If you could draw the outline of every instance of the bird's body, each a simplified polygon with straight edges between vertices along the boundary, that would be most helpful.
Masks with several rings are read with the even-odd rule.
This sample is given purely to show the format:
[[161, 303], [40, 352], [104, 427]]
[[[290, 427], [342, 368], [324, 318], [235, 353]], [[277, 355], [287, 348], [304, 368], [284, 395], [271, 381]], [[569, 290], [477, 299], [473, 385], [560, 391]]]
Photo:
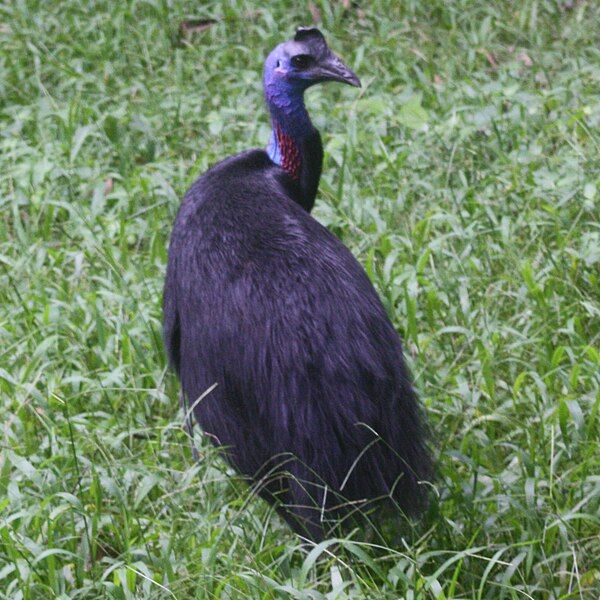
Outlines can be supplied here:
[[164, 301], [164, 335], [169, 358], [179, 377], [187, 403], [194, 404], [209, 388], [214, 388], [194, 406], [194, 414], [207, 436], [224, 449], [229, 460], [239, 472], [256, 482], [263, 497], [278, 504], [282, 514], [295, 530], [317, 540], [323, 536], [322, 515], [345, 516], [359, 503], [382, 497], [392, 498], [409, 513], [421, 506], [425, 493], [419, 482], [431, 473], [417, 403], [403, 359], [401, 344], [369, 279], [349, 250], [307, 212], [312, 206], [321, 168], [321, 139], [311, 125], [301, 138], [290, 138], [302, 164], [298, 166], [285, 148], [249, 151], [222, 161], [200, 177], [188, 191], [180, 208], [171, 237]]

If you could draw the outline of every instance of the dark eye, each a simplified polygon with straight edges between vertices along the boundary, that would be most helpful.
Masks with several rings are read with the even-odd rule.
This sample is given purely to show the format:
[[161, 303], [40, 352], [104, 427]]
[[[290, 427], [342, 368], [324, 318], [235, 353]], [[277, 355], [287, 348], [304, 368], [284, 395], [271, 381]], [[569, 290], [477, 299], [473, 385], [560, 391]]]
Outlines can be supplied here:
[[305, 69], [311, 65], [314, 61], [313, 57], [309, 55], [305, 54], [297, 55], [291, 58], [291, 64], [296, 68], [301, 69]]

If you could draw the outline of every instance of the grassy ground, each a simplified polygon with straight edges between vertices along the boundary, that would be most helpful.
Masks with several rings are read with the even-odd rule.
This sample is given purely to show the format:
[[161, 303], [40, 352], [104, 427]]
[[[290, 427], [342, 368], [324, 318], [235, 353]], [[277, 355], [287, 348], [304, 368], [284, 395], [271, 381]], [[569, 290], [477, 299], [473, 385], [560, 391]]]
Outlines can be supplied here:
[[[305, 547], [230, 472], [201, 440], [202, 460], [194, 466], [178, 412], [176, 381], [166, 370], [161, 341], [161, 290], [169, 231], [181, 195], [199, 173], [224, 156], [267, 142], [268, 124], [261, 97], [260, 64], [270, 48], [312, 17], [305, 3], [187, 2], [176, 0], [69, 2], [22, 0], [0, 6], [0, 569], [0, 594], [6, 598], [596, 598], [600, 584], [599, 344], [600, 334], [600, 67], [598, 3], [547, 0], [419, 2], [314, 2], [330, 42], [363, 79], [362, 91], [331, 86], [309, 92], [308, 104], [326, 143], [326, 160], [316, 217], [339, 235], [366, 267], [402, 336], [435, 434], [439, 500], [422, 521], [398, 533], [395, 543], [346, 541], [333, 554], [331, 546]], [[205, 32], [179, 34], [179, 24], [188, 17], [217, 19]]]

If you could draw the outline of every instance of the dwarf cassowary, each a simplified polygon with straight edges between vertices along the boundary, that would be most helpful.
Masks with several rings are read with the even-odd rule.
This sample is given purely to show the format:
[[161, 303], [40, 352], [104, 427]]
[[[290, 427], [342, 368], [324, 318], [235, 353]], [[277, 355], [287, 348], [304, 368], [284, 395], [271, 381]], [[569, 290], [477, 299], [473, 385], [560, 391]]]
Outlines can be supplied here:
[[300, 27], [292, 40], [278, 45], [267, 58], [264, 69], [265, 96], [272, 120], [272, 134], [266, 151], [256, 148], [228, 158], [208, 170], [190, 187], [180, 207], [171, 236], [164, 294], [164, 337], [169, 360], [180, 380], [184, 405], [192, 406], [196, 421], [237, 471], [254, 483], [262, 497], [276, 504], [280, 513], [295, 531], [314, 540], [322, 539], [330, 522], [341, 522], [359, 509], [388, 504], [413, 514], [424, 504], [431, 467], [420, 410], [403, 357], [401, 342], [363, 268], [339, 240], [311, 216], [321, 172], [323, 153], [320, 135], [312, 125], [303, 100], [304, 91], [313, 84], [334, 80], [360, 87], [359, 79], [329, 48], [320, 30]]

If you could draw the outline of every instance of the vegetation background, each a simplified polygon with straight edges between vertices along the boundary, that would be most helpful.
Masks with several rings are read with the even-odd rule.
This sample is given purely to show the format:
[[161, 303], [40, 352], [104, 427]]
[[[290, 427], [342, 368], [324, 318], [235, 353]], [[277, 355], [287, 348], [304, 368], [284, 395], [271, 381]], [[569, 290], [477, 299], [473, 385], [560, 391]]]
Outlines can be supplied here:
[[[243, 0], [196, 2], [175, 0], [69, 1], [16, 0], [0, 5], [0, 596], [9, 599], [66, 598], [597, 598], [600, 585], [600, 454], [598, 445], [600, 301], [600, 4], [594, 1], [522, 0], [518, 2], [384, 0], [251, 3]], [[316, 216], [351, 248], [373, 279], [401, 335], [434, 431], [439, 468], [435, 503], [421, 522], [365, 543], [357, 534], [335, 547], [302, 545], [198, 437], [202, 458], [195, 466], [178, 410], [176, 380], [166, 369], [161, 340], [161, 293], [169, 231], [182, 193], [203, 170], [223, 157], [266, 142], [269, 129], [261, 92], [261, 66], [266, 53], [299, 25], [315, 20], [363, 81], [362, 91], [327, 85], [308, 93], [308, 104], [325, 140], [326, 158]]]

